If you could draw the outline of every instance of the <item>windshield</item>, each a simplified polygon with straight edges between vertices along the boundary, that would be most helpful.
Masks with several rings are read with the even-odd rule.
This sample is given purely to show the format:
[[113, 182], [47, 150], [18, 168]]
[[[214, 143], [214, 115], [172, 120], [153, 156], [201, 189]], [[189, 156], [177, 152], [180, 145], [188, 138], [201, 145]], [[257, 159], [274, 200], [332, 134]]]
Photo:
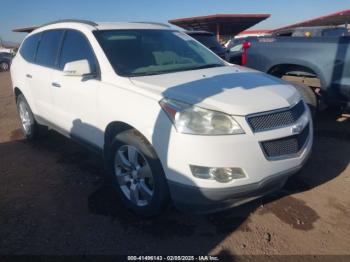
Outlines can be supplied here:
[[94, 32], [96, 37], [117, 74], [124, 76], [138, 76], [159, 74], [214, 67], [219, 66], [225, 66], [224, 62], [218, 57], [184, 33], [168, 30], [152, 30], [143, 29], [139, 30], [103, 30]]

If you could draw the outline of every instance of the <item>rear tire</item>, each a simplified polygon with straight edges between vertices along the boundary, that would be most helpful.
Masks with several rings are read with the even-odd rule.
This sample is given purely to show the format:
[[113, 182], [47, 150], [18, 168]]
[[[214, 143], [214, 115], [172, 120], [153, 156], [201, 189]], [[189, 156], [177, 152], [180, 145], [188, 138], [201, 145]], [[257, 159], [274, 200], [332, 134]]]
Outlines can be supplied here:
[[17, 109], [21, 123], [22, 130], [24, 135], [26, 139], [31, 140], [38, 138], [41, 133], [42, 133], [44, 129], [47, 130], [47, 128], [42, 126], [37, 123], [35, 119], [31, 109], [28, 103], [23, 94], [20, 94], [17, 98]]
[[106, 151], [106, 155], [107, 175], [108, 183], [112, 183], [112, 185], [125, 207], [142, 217], [151, 217], [159, 215], [169, 204], [169, 191], [167, 181], [160, 161], [153, 148], [143, 136], [134, 129], [130, 129], [117, 134], [114, 138]]
[[309, 107], [313, 118], [315, 117], [318, 111], [318, 100], [317, 96], [313, 90], [308, 86], [302, 83], [298, 82], [291, 82], [292, 84], [298, 91], [304, 100], [305, 102]]

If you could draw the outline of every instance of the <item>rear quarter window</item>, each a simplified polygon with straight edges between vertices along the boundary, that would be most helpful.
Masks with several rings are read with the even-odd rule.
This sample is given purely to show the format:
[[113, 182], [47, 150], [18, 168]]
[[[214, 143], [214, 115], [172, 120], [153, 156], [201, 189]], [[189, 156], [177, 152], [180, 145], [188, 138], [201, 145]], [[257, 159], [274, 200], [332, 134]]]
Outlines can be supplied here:
[[25, 39], [19, 51], [22, 57], [29, 62], [33, 62], [36, 50], [37, 50], [38, 44], [40, 40], [41, 34], [40, 33], [32, 35]]

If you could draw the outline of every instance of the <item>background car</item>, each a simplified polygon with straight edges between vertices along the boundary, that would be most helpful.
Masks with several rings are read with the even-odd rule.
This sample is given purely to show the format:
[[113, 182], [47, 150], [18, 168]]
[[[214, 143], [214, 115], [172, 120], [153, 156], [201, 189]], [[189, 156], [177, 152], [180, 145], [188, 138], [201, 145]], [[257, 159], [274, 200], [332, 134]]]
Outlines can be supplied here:
[[0, 72], [4, 71], [8, 71], [10, 68], [11, 63], [12, 59], [12, 55], [10, 53], [0, 52]]
[[228, 62], [239, 65], [242, 65], [243, 44], [247, 40], [247, 38], [241, 38], [239, 39], [233, 39], [229, 44], [227, 47], [227, 53], [226, 58]]
[[299, 91], [309, 106], [314, 115], [319, 111], [324, 109], [329, 106], [340, 109], [339, 111], [350, 108], [350, 94], [349, 69], [350, 67], [348, 50], [350, 41], [348, 29], [344, 27], [298, 27], [300, 28], [289, 29], [278, 34], [267, 37], [251, 37], [234, 41], [229, 48], [228, 61], [232, 63], [243, 65], [263, 72], [293, 83]]
[[312, 27], [302, 27], [287, 29], [277, 33], [275, 36], [286, 37], [335, 37], [348, 36], [349, 34], [348, 30], [347, 28], [342, 26], [338, 27], [328, 26], [316, 26]]
[[223, 59], [226, 59], [226, 52], [225, 48], [221, 46], [221, 45], [217, 40], [214, 34], [210, 32], [204, 31], [186, 31], [185, 33], [189, 35], [204, 45], [216, 54]]

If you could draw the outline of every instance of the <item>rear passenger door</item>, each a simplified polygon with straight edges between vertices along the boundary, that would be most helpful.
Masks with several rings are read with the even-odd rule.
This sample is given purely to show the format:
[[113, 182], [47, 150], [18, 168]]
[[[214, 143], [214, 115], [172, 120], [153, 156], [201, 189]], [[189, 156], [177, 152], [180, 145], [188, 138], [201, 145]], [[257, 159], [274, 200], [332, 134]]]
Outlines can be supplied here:
[[33, 63], [28, 70], [27, 77], [29, 79], [31, 92], [34, 99], [37, 112], [38, 115], [45, 120], [50, 122], [54, 122], [54, 118], [52, 109], [53, 103], [51, 91], [52, 91], [51, 78], [53, 73], [58, 70], [57, 60], [59, 48], [63, 37], [64, 30], [49, 30], [41, 33], [41, 37], [39, 43]]
[[[39, 42], [41, 37], [41, 33], [37, 33], [30, 36], [26, 38], [23, 42], [19, 51], [20, 55], [26, 62], [22, 63], [13, 63], [16, 67], [16, 72], [20, 72], [19, 79], [25, 79], [21, 81], [25, 82], [19, 85], [25, 85], [23, 86], [19, 86], [23, 92], [32, 109], [34, 114], [37, 115], [38, 113], [36, 107], [36, 103], [35, 98], [32, 93], [35, 92], [35, 86], [33, 83], [33, 74], [35, 54], [37, 50]], [[14, 59], [18, 60], [18, 54]], [[17, 77], [17, 75], [13, 75], [13, 77]], [[16, 81], [17, 83], [16, 79], [12, 79]]]
[[[52, 75], [52, 82], [54, 86], [52, 90], [54, 109], [56, 120], [59, 126], [69, 133], [73, 138], [81, 139], [94, 145], [97, 144], [96, 140], [98, 135], [101, 131], [95, 127], [96, 121], [96, 96], [99, 83], [98, 74], [99, 76], [97, 61], [93, 51], [86, 37], [81, 32], [74, 30], [66, 30], [58, 62], [59, 70]], [[88, 61], [91, 69], [95, 74], [88, 76], [68, 76], [64, 75], [63, 70], [66, 63], [85, 59]]]

